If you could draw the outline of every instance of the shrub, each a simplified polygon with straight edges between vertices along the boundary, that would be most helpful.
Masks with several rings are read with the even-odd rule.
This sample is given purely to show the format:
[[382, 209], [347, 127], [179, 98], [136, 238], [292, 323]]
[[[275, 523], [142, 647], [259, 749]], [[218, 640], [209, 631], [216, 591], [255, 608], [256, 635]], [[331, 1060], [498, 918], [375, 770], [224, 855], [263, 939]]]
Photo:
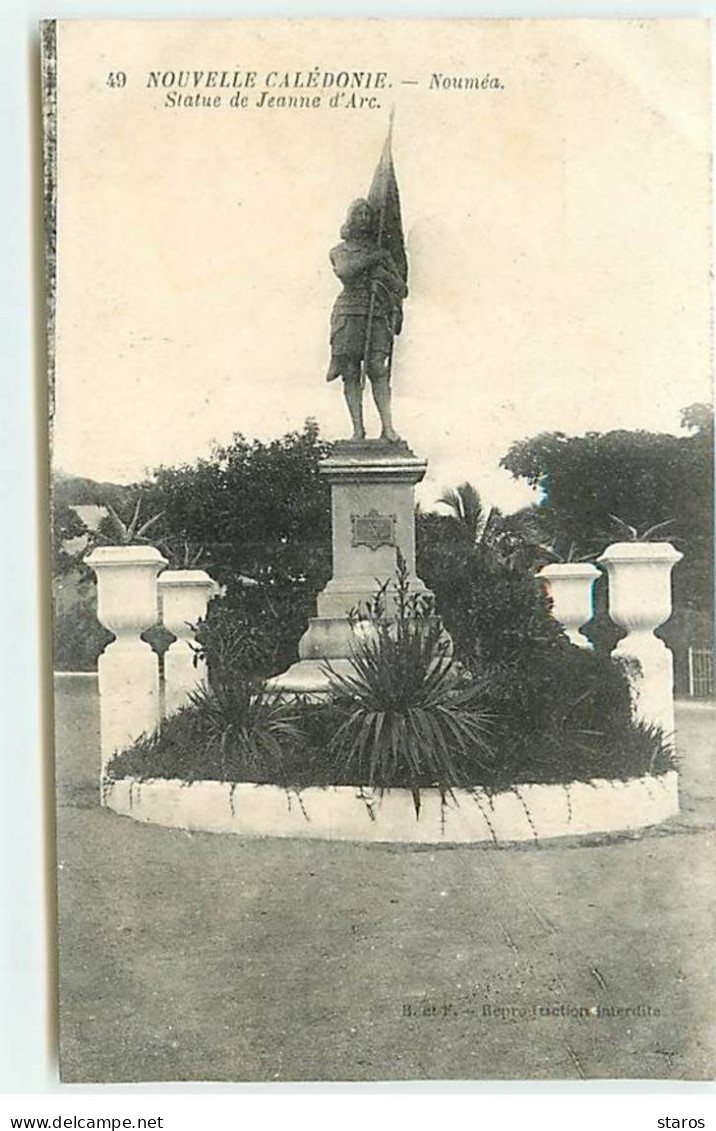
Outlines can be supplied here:
[[456, 656], [472, 676], [480, 704], [495, 717], [493, 740], [500, 757], [482, 771], [480, 783], [496, 790], [516, 782], [587, 780], [592, 777], [629, 778], [670, 768], [672, 758], [661, 734], [646, 731], [632, 722], [628, 672], [608, 654], [615, 640], [614, 626], [602, 628], [603, 615], [589, 634], [601, 647], [593, 651], [572, 646], [551, 614], [551, 603], [527, 567], [517, 568], [486, 546], [433, 545], [424, 546], [424, 578], [436, 593], [438, 609], [454, 639]]
[[420, 809], [420, 787], [438, 786], [443, 796], [457, 788], [470, 788], [477, 766], [485, 766], [493, 755], [486, 738], [490, 720], [477, 702], [478, 688], [464, 679], [449, 653], [449, 644], [430, 603], [419, 596], [410, 596], [406, 564], [400, 556], [394, 587], [395, 621], [385, 616], [385, 588], [380, 591], [365, 619], [370, 631], [355, 644], [352, 674], [341, 674], [330, 670], [331, 707], [338, 725], [328, 747], [339, 775], [380, 791], [398, 785], [410, 787], [417, 816]]
[[476, 666], [472, 673], [480, 699], [487, 709], [500, 707], [493, 738], [501, 756], [483, 783], [500, 790], [515, 782], [550, 782], [591, 779], [597, 777], [628, 779], [672, 768], [672, 756], [662, 733], [632, 721], [629, 681], [625, 667], [606, 656], [565, 643], [547, 651], [533, 653], [529, 665], [516, 662]]
[[520, 659], [526, 662], [535, 652], [551, 647], [563, 633], [550, 614], [550, 601], [535, 582], [532, 570], [515, 568], [488, 548], [478, 547], [469, 550], [448, 546], [443, 553], [437, 546], [424, 562], [421, 575], [436, 597], [436, 606], [454, 642], [456, 658], [470, 668], [477, 662], [501, 664]]
[[53, 636], [53, 666], [55, 671], [77, 672], [96, 671], [98, 657], [114, 636], [98, 622], [93, 607], [78, 603], [76, 608], [59, 611], [55, 614]]
[[[410, 594], [404, 562], [399, 564], [397, 582], [380, 590], [367, 610], [351, 619], [362, 622], [350, 675], [329, 670], [332, 694], [326, 703], [282, 702], [249, 670], [266, 665], [272, 641], [235, 622], [226, 607], [202, 626], [212, 690], [195, 695], [191, 706], [166, 721], [158, 731], [112, 761], [110, 775], [277, 783], [289, 788], [336, 785], [410, 789], [419, 816], [421, 789], [437, 787], [444, 798], [458, 788], [500, 791], [520, 783], [565, 783], [599, 777], [628, 779], [671, 769], [674, 759], [660, 732], [632, 722], [628, 672], [607, 655], [572, 646], [550, 616], [548, 601], [536, 591], [532, 578], [478, 559], [455, 591], [457, 602], [446, 610], [453, 620], [462, 614], [461, 659], [455, 661], [432, 603]], [[497, 583], [480, 591], [478, 580], [487, 573]], [[463, 646], [474, 637], [476, 647]]]
[[99, 623], [96, 613], [97, 603], [96, 583], [89, 572], [75, 567], [53, 581], [53, 666], [55, 671], [96, 671], [98, 656], [113, 638], [112, 634]]
[[272, 782], [287, 786], [294, 784], [294, 767], [303, 745], [298, 705], [283, 702], [260, 683], [250, 680], [221, 681], [216, 688], [201, 688], [192, 695], [188, 706], [163, 722], [154, 734], [140, 739], [132, 748], [117, 755], [109, 765], [109, 777], [176, 777], [188, 781], [204, 779], [235, 781]]
[[210, 604], [206, 617], [196, 627], [197, 654], [207, 662], [210, 683], [236, 678], [240, 680], [265, 678], [287, 667], [295, 657], [298, 638], [306, 623], [296, 625], [295, 605], [290, 614], [284, 608], [285, 602], [269, 595], [261, 586], [235, 590], [233, 598], [215, 598]]

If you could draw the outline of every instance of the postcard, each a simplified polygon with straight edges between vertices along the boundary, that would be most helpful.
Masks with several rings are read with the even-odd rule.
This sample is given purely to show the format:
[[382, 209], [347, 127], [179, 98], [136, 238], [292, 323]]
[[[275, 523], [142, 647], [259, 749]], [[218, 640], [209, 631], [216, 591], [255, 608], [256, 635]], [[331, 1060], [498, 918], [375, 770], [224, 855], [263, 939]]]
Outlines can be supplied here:
[[710, 1079], [714, 1070], [713, 870], [709, 857], [714, 826], [713, 505], [711, 374], [710, 30], [701, 20], [48, 20], [41, 26], [51, 455], [61, 1070], [63, 1082]]

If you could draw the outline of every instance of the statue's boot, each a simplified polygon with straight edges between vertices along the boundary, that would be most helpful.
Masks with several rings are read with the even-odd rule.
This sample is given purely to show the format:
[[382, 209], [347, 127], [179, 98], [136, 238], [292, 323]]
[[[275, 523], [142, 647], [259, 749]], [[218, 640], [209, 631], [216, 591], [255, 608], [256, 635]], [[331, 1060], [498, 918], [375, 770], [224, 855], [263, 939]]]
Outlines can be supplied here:
[[353, 440], [361, 440], [365, 438], [365, 431], [363, 413], [363, 395], [360, 380], [344, 380], [344, 394], [353, 427]]
[[373, 377], [372, 384], [373, 397], [382, 423], [381, 438], [391, 442], [398, 442], [400, 437], [393, 427], [392, 416], [390, 384], [387, 375]]

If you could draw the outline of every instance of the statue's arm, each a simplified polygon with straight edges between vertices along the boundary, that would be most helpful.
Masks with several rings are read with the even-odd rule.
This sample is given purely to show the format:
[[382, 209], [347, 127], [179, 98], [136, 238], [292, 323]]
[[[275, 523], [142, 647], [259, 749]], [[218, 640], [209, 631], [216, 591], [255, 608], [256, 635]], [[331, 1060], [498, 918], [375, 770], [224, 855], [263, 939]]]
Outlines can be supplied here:
[[387, 266], [385, 261], [378, 264], [373, 273], [373, 278], [387, 289], [396, 300], [401, 301], [407, 297], [408, 293], [407, 285], [393, 264], [392, 257], [389, 257], [391, 266]]
[[384, 253], [383, 249], [367, 247], [367, 248], [347, 247], [344, 243], [334, 248], [330, 253], [330, 259], [334, 272], [342, 282], [348, 282], [383, 260]]

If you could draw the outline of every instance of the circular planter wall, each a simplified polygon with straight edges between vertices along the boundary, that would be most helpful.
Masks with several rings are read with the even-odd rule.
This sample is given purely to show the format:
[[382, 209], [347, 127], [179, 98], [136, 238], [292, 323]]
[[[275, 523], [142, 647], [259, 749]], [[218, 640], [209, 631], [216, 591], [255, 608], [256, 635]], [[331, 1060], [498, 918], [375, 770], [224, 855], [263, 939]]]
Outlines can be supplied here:
[[170, 779], [135, 780], [125, 779], [105, 783], [102, 802], [115, 812], [138, 821], [186, 830], [233, 834], [248, 837], [285, 837], [363, 842], [429, 844], [535, 841], [553, 837], [633, 830], [657, 824], [678, 813], [678, 779], [676, 771], [625, 781], [594, 780], [585, 783], [522, 785], [491, 797], [485, 790], [459, 791], [443, 805], [438, 790], [421, 790], [420, 820], [416, 820], [411, 792], [397, 788], [382, 795], [347, 785], [307, 789], [291, 794], [278, 786], [202, 781], [189, 784]]

